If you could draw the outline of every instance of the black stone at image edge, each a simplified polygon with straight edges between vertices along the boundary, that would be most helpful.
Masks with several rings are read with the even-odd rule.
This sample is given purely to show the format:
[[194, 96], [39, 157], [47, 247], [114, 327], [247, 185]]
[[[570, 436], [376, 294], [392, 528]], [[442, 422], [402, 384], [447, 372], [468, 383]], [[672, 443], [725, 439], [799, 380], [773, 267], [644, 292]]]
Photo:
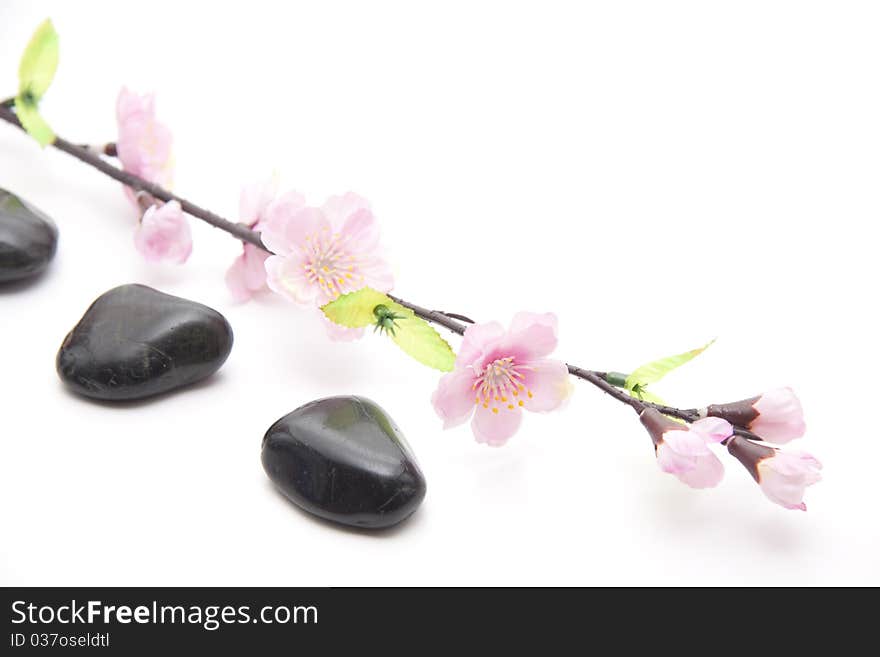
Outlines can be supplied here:
[[166, 294], [143, 285], [131, 284], [111, 289], [96, 299], [64, 340], [56, 358], [57, 371], [61, 379], [70, 389], [83, 396], [108, 401], [137, 400], [168, 392], [207, 378], [221, 367], [231, 352], [233, 335], [230, 325], [220, 313], [199, 303]]
[[284, 416], [269, 429], [263, 439], [261, 456], [264, 469], [272, 482], [297, 506], [321, 518], [346, 525], [368, 529], [379, 529], [396, 525], [408, 517], [419, 507], [427, 492], [425, 479], [403, 434], [384, 410], [368, 399], [354, 396], [340, 396], [313, 401]]
[[58, 238], [58, 231], [54, 222], [45, 214], [16, 195], [0, 187], [0, 284], [27, 279], [36, 276], [46, 269], [56, 253]]

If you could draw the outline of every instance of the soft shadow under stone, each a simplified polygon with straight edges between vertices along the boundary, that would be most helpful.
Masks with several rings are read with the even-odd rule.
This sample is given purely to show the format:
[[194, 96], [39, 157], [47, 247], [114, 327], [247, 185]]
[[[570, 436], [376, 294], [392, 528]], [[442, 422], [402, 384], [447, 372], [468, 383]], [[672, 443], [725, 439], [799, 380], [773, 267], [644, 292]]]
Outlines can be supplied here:
[[198, 303], [166, 294], [142, 285], [124, 285], [104, 293], [90, 306], [81, 320], [66, 337], [57, 355], [57, 371], [63, 382], [75, 392], [91, 398], [112, 401], [141, 399], [173, 390], [206, 378], [218, 370], [228, 357], [233, 343], [232, 329], [226, 319], [217, 311]]
[[17, 196], [0, 188], [0, 284], [30, 278], [44, 271], [55, 255], [57, 247], [58, 231], [53, 221], [45, 214]]
[[308, 512], [329, 520], [351, 526], [374, 529], [389, 527], [402, 521], [417, 509], [426, 494], [426, 482], [410, 448], [401, 432], [384, 410], [368, 399], [352, 396], [321, 399], [302, 406], [277, 421], [267, 432], [262, 443], [262, 463], [269, 478], [293, 502]]

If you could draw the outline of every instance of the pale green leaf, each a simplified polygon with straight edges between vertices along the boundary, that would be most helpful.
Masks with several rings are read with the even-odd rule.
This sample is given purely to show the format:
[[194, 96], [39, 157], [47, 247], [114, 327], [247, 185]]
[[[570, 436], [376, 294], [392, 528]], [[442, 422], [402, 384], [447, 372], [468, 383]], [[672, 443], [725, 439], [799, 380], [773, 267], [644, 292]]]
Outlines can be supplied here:
[[376, 306], [383, 305], [390, 307], [393, 303], [388, 296], [370, 288], [366, 287], [353, 292], [343, 295], [323, 306], [322, 310], [327, 317], [336, 324], [350, 328], [360, 328], [375, 324], [376, 318], [373, 311]]
[[35, 31], [22, 56], [19, 68], [19, 95], [36, 103], [47, 91], [54, 77], [59, 62], [59, 44], [58, 35], [50, 19], [46, 19]]
[[53, 131], [39, 113], [36, 106], [32, 103], [17, 96], [15, 105], [16, 115], [26, 132], [37, 141], [40, 145], [44, 147], [52, 143], [55, 139], [55, 135]]
[[626, 390], [633, 390], [637, 385], [644, 391], [646, 385], [657, 382], [670, 372], [688, 362], [699, 355], [715, 342], [713, 340], [701, 347], [681, 354], [664, 358], [642, 365], [630, 373], [625, 384]]
[[389, 308], [395, 315], [393, 332], [389, 331], [391, 339], [406, 353], [421, 363], [444, 372], [453, 371], [456, 356], [451, 347], [430, 324], [415, 315], [412, 310], [392, 302]]
[[[415, 315], [413, 311], [393, 301], [386, 295], [369, 288], [363, 288], [354, 292], [344, 295], [321, 307], [324, 314], [334, 323], [351, 328], [360, 328], [372, 325], [379, 327], [406, 353], [423, 364], [442, 371], [452, 371], [455, 360], [455, 355], [449, 344], [425, 321]], [[384, 306], [384, 313], [380, 311], [384, 321], [375, 312], [376, 306]]]

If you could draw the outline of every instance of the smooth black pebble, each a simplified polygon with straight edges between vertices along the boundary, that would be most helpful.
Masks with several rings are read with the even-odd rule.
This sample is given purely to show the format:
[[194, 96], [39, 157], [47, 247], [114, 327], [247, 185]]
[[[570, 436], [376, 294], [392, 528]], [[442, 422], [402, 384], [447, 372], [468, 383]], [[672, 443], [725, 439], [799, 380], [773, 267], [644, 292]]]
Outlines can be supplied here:
[[317, 400], [300, 407], [277, 421], [267, 432], [262, 443], [262, 464], [269, 478], [293, 502], [310, 513], [342, 524], [371, 529], [390, 527], [410, 516], [422, 502], [426, 492], [426, 481], [401, 431], [383, 409], [369, 399], [353, 396], [342, 396]]
[[112, 401], [141, 399], [176, 389], [206, 378], [218, 370], [228, 357], [233, 343], [232, 329], [226, 319], [218, 312], [199, 303], [166, 294], [142, 285], [125, 285], [110, 290], [98, 298], [64, 340], [57, 356], [57, 371], [63, 382], [77, 393], [93, 398]]
[[22, 280], [37, 275], [47, 268], [57, 249], [58, 231], [53, 221], [45, 214], [17, 196], [0, 188], [0, 283]]

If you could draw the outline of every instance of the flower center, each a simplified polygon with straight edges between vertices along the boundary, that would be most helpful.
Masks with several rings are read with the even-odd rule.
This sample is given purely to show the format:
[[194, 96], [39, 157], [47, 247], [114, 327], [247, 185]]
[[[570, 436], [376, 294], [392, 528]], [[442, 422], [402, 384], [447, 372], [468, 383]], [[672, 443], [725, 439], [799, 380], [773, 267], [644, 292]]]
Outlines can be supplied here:
[[500, 407], [509, 410], [513, 410], [524, 405], [523, 399], [519, 399], [521, 393], [525, 393], [529, 398], [533, 397], [532, 392], [525, 387], [523, 370], [529, 370], [527, 366], [515, 364], [513, 357], [507, 357], [495, 360], [486, 366], [473, 385], [473, 389], [476, 393], [475, 403], [488, 409], [491, 404], [493, 413], [498, 413]]
[[346, 248], [348, 240], [338, 233], [332, 233], [326, 228], [320, 232], [311, 234], [306, 237], [306, 262], [303, 266], [307, 280], [313, 284], [317, 284], [329, 298], [334, 299], [344, 293], [353, 291], [363, 283], [365, 277], [358, 273], [358, 258]]

